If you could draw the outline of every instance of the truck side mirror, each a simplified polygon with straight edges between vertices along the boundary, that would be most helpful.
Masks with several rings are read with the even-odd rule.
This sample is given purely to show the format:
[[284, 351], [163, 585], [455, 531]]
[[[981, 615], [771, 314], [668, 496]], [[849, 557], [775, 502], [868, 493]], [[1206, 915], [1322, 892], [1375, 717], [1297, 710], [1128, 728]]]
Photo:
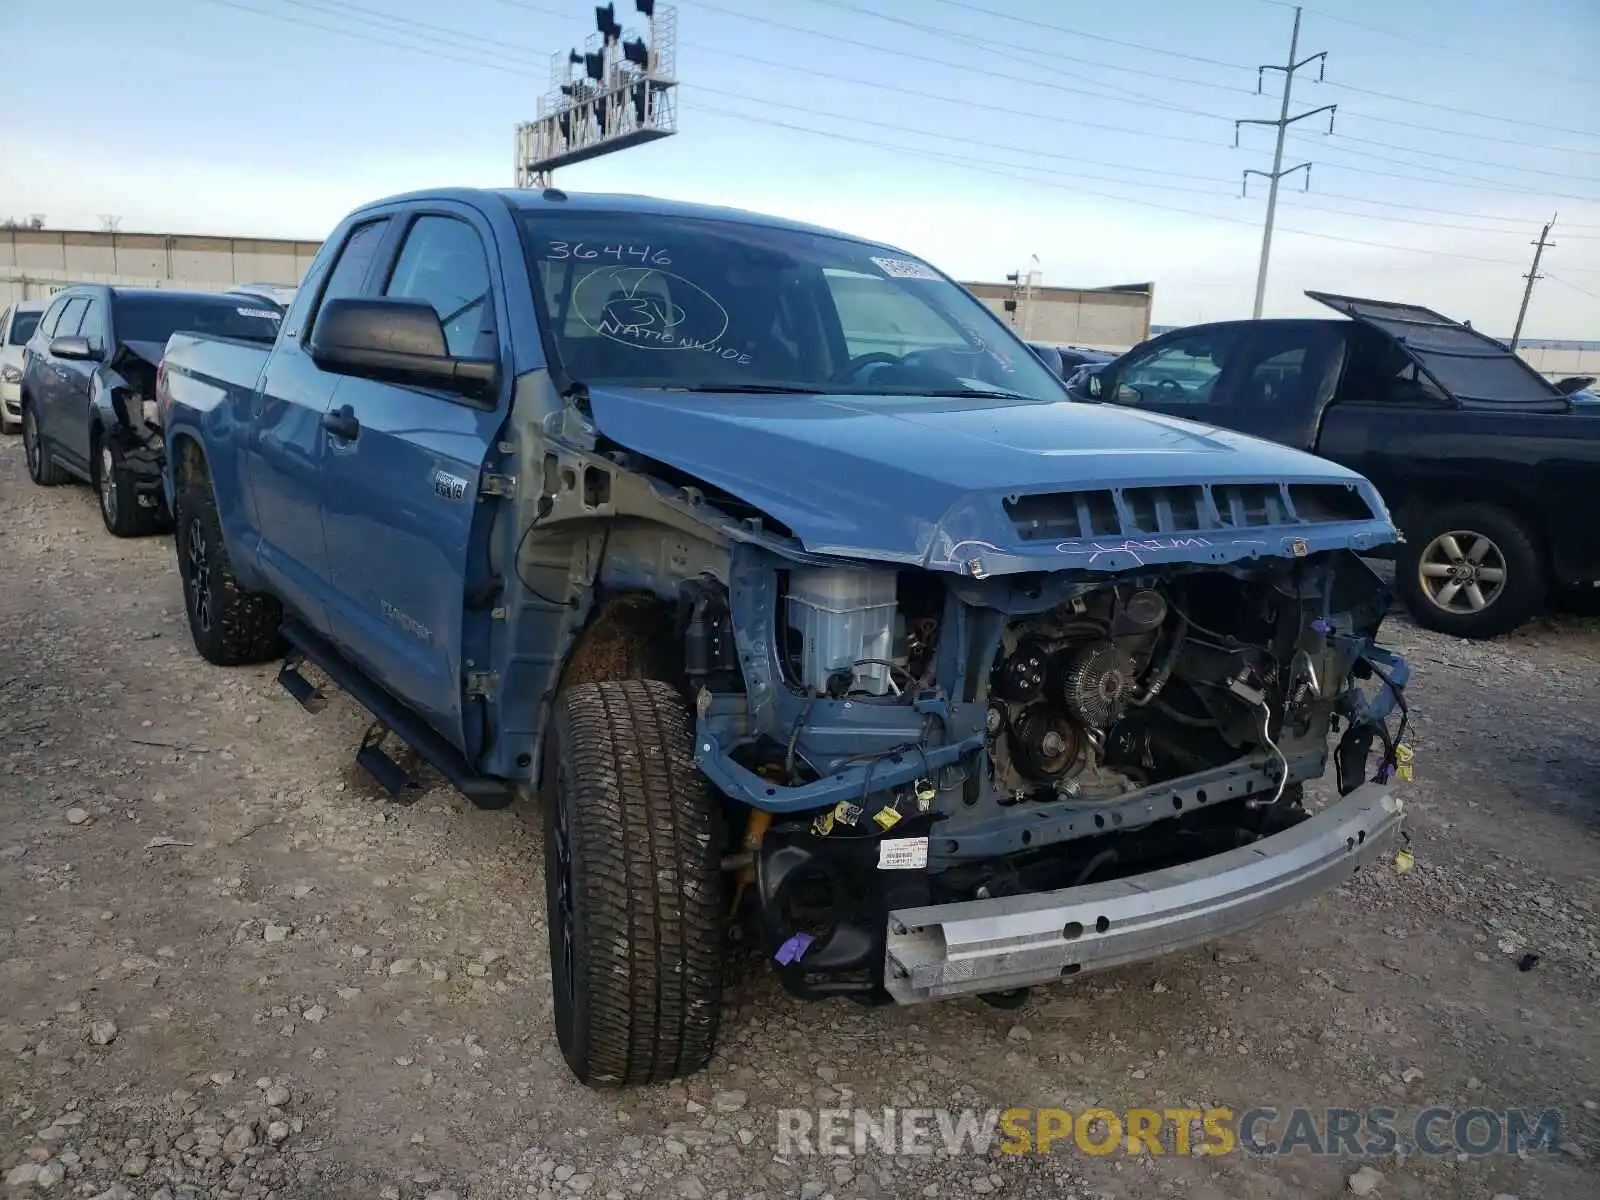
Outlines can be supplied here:
[[330, 372], [442, 389], [479, 398], [491, 391], [499, 375], [498, 361], [451, 356], [438, 314], [427, 302], [396, 298], [342, 297], [326, 300], [318, 314], [308, 346], [308, 354], [319, 367]]

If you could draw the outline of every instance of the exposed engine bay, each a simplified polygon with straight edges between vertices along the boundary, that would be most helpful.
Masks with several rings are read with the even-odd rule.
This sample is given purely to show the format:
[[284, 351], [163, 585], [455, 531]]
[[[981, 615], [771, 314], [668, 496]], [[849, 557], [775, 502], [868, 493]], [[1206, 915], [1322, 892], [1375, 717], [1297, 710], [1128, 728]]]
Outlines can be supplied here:
[[[1341, 794], [1401, 769], [1406, 665], [1372, 641], [1388, 604], [1388, 591], [1356, 554], [1336, 551], [1299, 558], [1266, 558], [1212, 567], [1197, 564], [1095, 577], [1052, 574], [977, 580], [910, 569], [799, 566], [774, 570], [770, 590], [742, 580], [761, 607], [732, 615], [705, 644], [727, 643], [709, 658], [734, 669], [718, 674], [690, 663], [690, 678], [701, 680], [702, 729], [718, 728], [722, 712], [750, 711], [727, 767], [709, 752], [699, 762], [724, 792], [757, 787], [786, 806], [758, 819], [759, 903], [766, 939], [775, 946], [809, 928], [825, 941], [784, 983], [801, 994], [859, 994], [855, 969], [869, 969], [880, 948], [883, 908], [1030, 894], [1109, 880], [1224, 853], [1307, 820], [1299, 783], [1322, 776], [1332, 760]], [[883, 868], [903, 846], [914, 871]], [[748, 695], [718, 699], [713, 692], [741, 687]]]
[[[980, 778], [998, 803], [1105, 802], [1263, 750], [1274, 756], [1283, 783], [1292, 771], [1277, 739], [1301, 745], [1327, 737], [1340, 697], [1350, 689], [1356, 643], [1375, 631], [1382, 611], [1383, 588], [1356, 557], [1342, 554], [1321, 562], [1265, 561], [1242, 568], [1185, 571], [1083, 589], [1044, 611], [1001, 621], [993, 659], [966, 682], [969, 698], [983, 706], [984, 756]], [[791, 572], [787, 594], [787, 660], [791, 685], [805, 694], [872, 705], [912, 703], [917, 696], [937, 693], [942, 601], [934, 582], [916, 573], [830, 569]], [[808, 761], [806, 728], [794, 739], [800, 765]], [[1314, 769], [1293, 772], [1297, 779], [1321, 772], [1321, 755]]]

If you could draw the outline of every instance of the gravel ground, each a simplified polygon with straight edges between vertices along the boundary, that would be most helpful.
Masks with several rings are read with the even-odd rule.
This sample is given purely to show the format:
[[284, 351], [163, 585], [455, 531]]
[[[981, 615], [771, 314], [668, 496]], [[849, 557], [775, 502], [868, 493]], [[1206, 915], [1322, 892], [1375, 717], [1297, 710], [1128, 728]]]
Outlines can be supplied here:
[[[201, 663], [190, 646], [168, 539], [117, 542], [104, 533], [87, 488], [33, 489], [14, 438], [0, 449], [0, 1175], [0, 1194], [183, 1198], [808, 1197], [1331, 1197], [1343, 1190], [1389, 1197], [1592, 1197], [1600, 1193], [1600, 621], [1572, 617], [1541, 623], [1492, 644], [1460, 644], [1394, 621], [1389, 641], [1412, 658], [1417, 781], [1409, 787], [1416, 870], [1377, 870], [1264, 930], [1197, 952], [1035, 994], [1023, 1010], [1005, 1013], [973, 1002], [895, 1011], [789, 1001], [752, 958], [736, 963], [721, 1048], [711, 1070], [681, 1084], [620, 1094], [576, 1087], [553, 1046], [537, 820], [528, 811], [478, 812], [449, 790], [432, 789], [410, 808], [385, 803], [351, 762], [365, 721], [342, 696], [313, 718], [275, 687], [271, 669], [220, 670]], [[1477, 1158], [1386, 1155], [1366, 1165], [1351, 1158], [1083, 1154], [825, 1157], [777, 1154], [777, 1108], [1289, 1106], [1559, 1108], [1562, 1150]]]

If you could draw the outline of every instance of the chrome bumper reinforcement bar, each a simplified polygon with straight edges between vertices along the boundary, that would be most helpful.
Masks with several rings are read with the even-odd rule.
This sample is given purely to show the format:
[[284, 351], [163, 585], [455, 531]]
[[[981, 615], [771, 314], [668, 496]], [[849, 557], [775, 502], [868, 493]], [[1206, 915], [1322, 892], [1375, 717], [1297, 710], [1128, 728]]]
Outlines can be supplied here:
[[1330, 890], [1390, 850], [1403, 819], [1403, 803], [1384, 785], [1368, 782], [1333, 805], [1288, 830], [1243, 847], [1191, 863], [1118, 880], [1055, 891], [897, 910], [889, 914], [884, 985], [897, 1002], [909, 1003], [1027, 986], [1139, 961], [1193, 947], [1253, 925], [1286, 908]]

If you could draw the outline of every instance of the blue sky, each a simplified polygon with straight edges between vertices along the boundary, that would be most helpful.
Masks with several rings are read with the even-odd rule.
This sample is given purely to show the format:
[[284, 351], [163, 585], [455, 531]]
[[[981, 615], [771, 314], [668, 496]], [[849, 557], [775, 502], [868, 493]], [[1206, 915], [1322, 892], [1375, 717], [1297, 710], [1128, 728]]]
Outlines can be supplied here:
[[[683, 0], [678, 7], [679, 135], [557, 174], [566, 188], [645, 192], [780, 213], [900, 244], [964, 278], [995, 279], [1038, 255], [1045, 283], [1094, 285], [1154, 279], [1159, 323], [1249, 315], [1266, 185], [1239, 198], [1240, 170], [1270, 167], [1271, 130], [1246, 128], [1235, 150], [1233, 119], [1276, 117], [1277, 99], [1255, 96], [1255, 64], [1285, 60], [1293, 9], [1273, 0]], [[100, 214], [118, 213], [122, 229], [322, 237], [349, 207], [384, 194], [433, 184], [510, 184], [513, 129], [549, 87], [549, 59], [593, 30], [592, 4], [562, 0], [154, 0], [58, 0], [45, 4], [0, 0], [0, 46], [7, 46], [0, 142], [0, 215], [44, 212], [52, 225], [98, 226]], [[1303, 15], [1301, 55], [1328, 50], [1327, 83], [1300, 78], [1295, 108], [1339, 104], [1335, 137], [1316, 119], [1300, 124], [1284, 162], [1315, 161], [1309, 194], [1286, 180], [1268, 294], [1268, 313], [1314, 312], [1306, 287], [1427, 302], [1493, 331], [1509, 331], [1538, 225], [1560, 213], [1526, 328], [1530, 336], [1600, 338], [1600, 3], [1588, 0], [1320, 0]], [[630, 0], [618, 0], [624, 25], [641, 24]]]

